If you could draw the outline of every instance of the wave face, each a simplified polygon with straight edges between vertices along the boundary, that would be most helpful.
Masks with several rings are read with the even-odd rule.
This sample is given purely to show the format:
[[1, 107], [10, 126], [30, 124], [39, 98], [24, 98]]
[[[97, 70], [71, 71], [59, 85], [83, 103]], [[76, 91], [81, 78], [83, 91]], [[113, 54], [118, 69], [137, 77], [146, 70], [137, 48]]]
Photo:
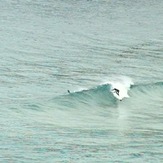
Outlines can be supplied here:
[[107, 107], [112, 107], [116, 106], [117, 102], [116, 98], [115, 98], [110, 90], [111, 90], [111, 86], [110, 84], [106, 84], [104, 85], [100, 85], [95, 88], [90, 89], [86, 90], [84, 90], [77, 92], [73, 92], [69, 94], [57, 97], [58, 98], [54, 98], [54, 102], [65, 107], [74, 107], [74, 108], [82, 105], [83, 106], [88, 107], [92, 106]]
[[163, 82], [157, 82], [155, 83], [143, 84], [133, 85], [131, 88], [132, 91], [131, 92], [134, 97], [139, 97], [141, 95], [148, 97], [146, 98], [152, 97], [152, 99], [156, 99], [161, 95], [163, 94]]
[[[160, 121], [162, 121], [162, 114], [157, 114], [162, 108], [163, 86], [163, 82], [152, 83], [146, 84], [135, 84], [135, 85], [127, 80], [128, 85], [126, 82], [120, 84], [122, 90], [126, 90], [128, 96], [123, 98], [122, 102], [114, 96], [112, 90], [115, 85], [110, 82], [98, 86], [93, 88], [76, 92], [72, 92], [65, 95], [58, 96], [49, 101], [46, 105], [43, 110], [46, 111], [48, 119], [47, 118], [48, 123], [58, 126], [62, 127], [89, 128], [89, 129], [96, 128], [108, 128], [108, 124], [112, 128], [119, 130], [121, 127], [119, 129], [119, 123], [126, 123], [130, 126], [136, 125], [138, 127], [142, 125], [145, 121], [159, 129], [161, 128]], [[45, 113], [43, 113], [42, 117], [45, 117]], [[123, 124], [125, 127], [126, 129], [126, 124]], [[156, 124], [155, 121], [159, 121]]]
[[149, 100], [160, 100], [162, 96], [163, 92], [163, 82], [159, 82], [157, 83], [145, 84], [141, 84], [133, 85], [133, 83], [130, 83], [126, 88], [126, 85], [122, 84], [106, 84], [100, 85], [94, 88], [77, 92], [72, 92], [69, 94], [57, 97], [53, 99], [55, 103], [61, 106], [69, 108], [77, 108], [77, 107], [82, 105], [84, 107], [102, 107], [100, 108], [106, 107], [110, 108], [111, 107], [115, 107], [118, 105], [120, 105], [120, 101], [113, 94], [112, 89], [118, 87], [118, 89], [124, 93], [122, 102], [125, 103], [137, 103], [138, 106], [142, 100], [143, 104], [147, 104]]

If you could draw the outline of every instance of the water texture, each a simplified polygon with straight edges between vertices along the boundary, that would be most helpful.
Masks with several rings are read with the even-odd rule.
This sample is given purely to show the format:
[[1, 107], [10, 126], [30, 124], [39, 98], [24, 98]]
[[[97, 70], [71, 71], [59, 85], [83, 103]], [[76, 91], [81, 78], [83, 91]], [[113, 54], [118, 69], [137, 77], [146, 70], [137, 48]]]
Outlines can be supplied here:
[[[163, 159], [163, 42], [163, 0], [157, 0], [140, 1], [132, 0], [50, 0], [45, 1], [41, 0], [26, 0], [22, 1], [16, 0], [0, 0], [1, 9], [0, 16], [0, 125], [0, 162], [51, 163], [58, 162], [72, 163], [121, 162], [127, 163], [134, 162], [140, 162], [161, 163]], [[121, 102], [115, 97], [112, 91], [117, 86], [123, 98]]]

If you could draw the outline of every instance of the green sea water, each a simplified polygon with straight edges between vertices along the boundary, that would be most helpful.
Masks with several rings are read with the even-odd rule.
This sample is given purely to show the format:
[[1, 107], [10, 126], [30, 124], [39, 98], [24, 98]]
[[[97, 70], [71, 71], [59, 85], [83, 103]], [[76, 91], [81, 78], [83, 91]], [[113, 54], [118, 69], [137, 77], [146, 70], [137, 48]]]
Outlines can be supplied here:
[[[121, 163], [140, 162], [161, 163], [163, 159], [163, 42], [163, 0], [145, 0], [141, 1], [133, 0], [50, 0], [45, 1], [41, 0], [26, 0], [22, 1], [16, 0], [0, 0], [1, 7], [0, 18], [0, 131], [0, 162], [19, 163], [45, 163], [94, 163], [98, 162], [107, 163], [112, 162]], [[114, 87], [118, 88], [123, 99], [120, 101], [115, 97], [112, 91]]]

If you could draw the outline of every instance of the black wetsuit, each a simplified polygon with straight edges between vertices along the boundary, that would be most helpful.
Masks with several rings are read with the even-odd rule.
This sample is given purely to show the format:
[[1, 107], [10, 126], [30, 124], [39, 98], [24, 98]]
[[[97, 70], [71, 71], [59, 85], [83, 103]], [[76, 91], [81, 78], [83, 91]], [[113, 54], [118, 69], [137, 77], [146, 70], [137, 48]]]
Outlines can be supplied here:
[[112, 90], [116, 92], [115, 93], [119, 96], [119, 90], [115, 88]]

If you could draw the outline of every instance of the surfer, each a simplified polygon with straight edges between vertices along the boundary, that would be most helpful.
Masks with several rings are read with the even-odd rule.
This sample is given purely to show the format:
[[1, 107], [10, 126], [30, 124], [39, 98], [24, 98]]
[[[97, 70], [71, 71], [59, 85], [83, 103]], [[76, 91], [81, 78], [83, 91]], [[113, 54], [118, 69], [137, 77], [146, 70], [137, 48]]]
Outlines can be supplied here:
[[68, 90], [67, 91], [70, 95], [70, 90]]
[[111, 91], [115, 91], [115, 92], [119, 97], [119, 90], [116, 88], [115, 88]]

